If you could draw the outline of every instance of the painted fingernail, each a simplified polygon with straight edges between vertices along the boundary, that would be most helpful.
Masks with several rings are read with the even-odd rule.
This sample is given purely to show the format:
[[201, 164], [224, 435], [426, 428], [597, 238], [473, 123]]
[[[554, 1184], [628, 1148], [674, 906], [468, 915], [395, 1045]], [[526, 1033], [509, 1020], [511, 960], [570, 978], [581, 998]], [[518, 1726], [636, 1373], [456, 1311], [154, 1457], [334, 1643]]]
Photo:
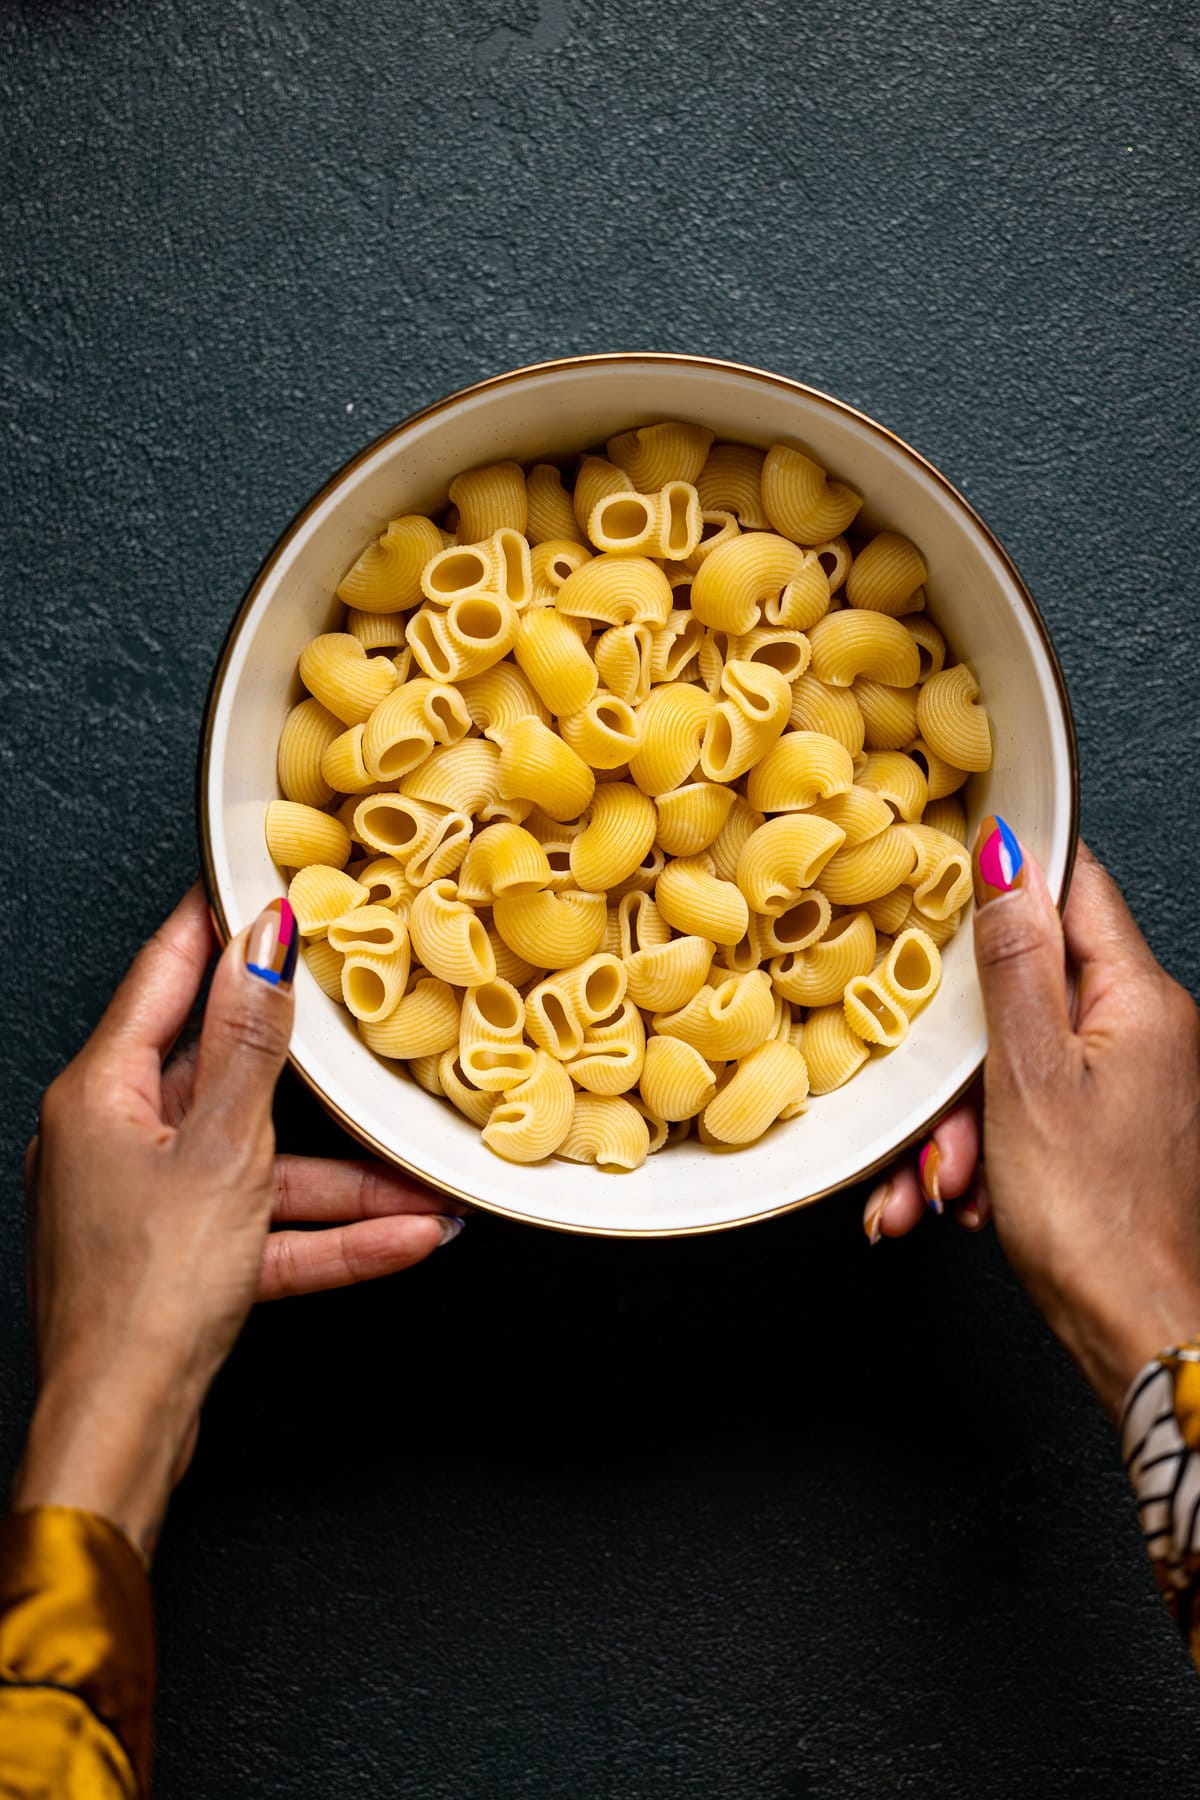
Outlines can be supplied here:
[[270, 902], [259, 915], [246, 940], [245, 956], [248, 971], [273, 986], [284, 988], [290, 987], [295, 969], [299, 943], [299, 935], [293, 910], [286, 898], [279, 898]]
[[892, 1185], [889, 1180], [878, 1185], [871, 1193], [864, 1212], [864, 1230], [871, 1245], [878, 1244], [882, 1234], [882, 1219], [892, 1195]]
[[943, 1213], [944, 1207], [939, 1184], [940, 1154], [936, 1142], [931, 1138], [921, 1151], [918, 1163], [920, 1182], [927, 1204], [932, 1211], [939, 1215]]
[[977, 1175], [974, 1191], [968, 1201], [957, 1209], [957, 1216], [961, 1224], [969, 1231], [978, 1231], [988, 1223], [991, 1211], [988, 1190], [981, 1175]]
[[461, 1233], [465, 1226], [465, 1220], [458, 1216], [448, 1216], [442, 1219], [442, 1229], [439, 1247], [443, 1247], [456, 1239]]
[[1024, 882], [1024, 858], [1018, 842], [1010, 826], [999, 816], [991, 815], [982, 821], [976, 834], [972, 859], [974, 890], [977, 905], [982, 906], [989, 901], [1022, 886]]

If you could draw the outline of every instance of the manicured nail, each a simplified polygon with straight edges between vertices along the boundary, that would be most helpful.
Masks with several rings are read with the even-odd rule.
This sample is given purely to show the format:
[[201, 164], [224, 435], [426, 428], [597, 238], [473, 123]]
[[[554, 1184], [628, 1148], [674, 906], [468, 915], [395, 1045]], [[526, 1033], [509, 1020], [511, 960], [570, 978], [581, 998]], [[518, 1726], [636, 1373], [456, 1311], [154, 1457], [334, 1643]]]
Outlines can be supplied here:
[[991, 1213], [989, 1193], [981, 1173], [977, 1175], [974, 1191], [969, 1199], [956, 1210], [956, 1215], [960, 1223], [969, 1231], [978, 1231], [988, 1223]]
[[443, 1247], [458, 1237], [464, 1229], [465, 1221], [461, 1216], [448, 1216], [442, 1219], [442, 1233], [439, 1247]]
[[871, 1245], [875, 1245], [880, 1241], [882, 1233], [882, 1219], [892, 1195], [892, 1185], [890, 1181], [885, 1181], [877, 1186], [870, 1195], [864, 1214], [864, 1230]]
[[248, 936], [245, 949], [246, 963], [249, 972], [274, 986], [284, 988], [290, 987], [294, 974], [299, 944], [299, 936], [293, 910], [286, 898], [278, 898], [269, 903], [259, 915]]
[[944, 1212], [944, 1207], [939, 1185], [940, 1155], [936, 1142], [931, 1138], [921, 1151], [918, 1164], [920, 1181], [929, 1208], [940, 1216]]
[[976, 834], [972, 862], [976, 903], [980, 906], [1024, 884], [1024, 858], [1016, 837], [1011, 828], [1002, 818], [992, 815], [982, 821]]

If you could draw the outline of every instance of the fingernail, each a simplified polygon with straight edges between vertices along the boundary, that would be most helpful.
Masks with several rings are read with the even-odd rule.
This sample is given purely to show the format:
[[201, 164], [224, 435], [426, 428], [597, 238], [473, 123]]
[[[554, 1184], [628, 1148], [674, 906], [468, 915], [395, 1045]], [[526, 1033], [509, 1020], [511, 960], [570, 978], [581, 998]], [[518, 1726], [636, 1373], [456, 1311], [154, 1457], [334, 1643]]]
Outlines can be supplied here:
[[940, 1216], [944, 1212], [944, 1207], [939, 1185], [940, 1155], [936, 1142], [931, 1138], [921, 1151], [918, 1164], [920, 1181], [929, 1208]]
[[864, 1214], [864, 1230], [871, 1245], [878, 1244], [882, 1234], [882, 1219], [892, 1195], [892, 1185], [890, 1181], [885, 1181], [877, 1186], [870, 1194]]
[[299, 935], [293, 910], [285, 897], [270, 902], [258, 916], [246, 940], [245, 957], [249, 972], [274, 986], [282, 988], [290, 987], [295, 970], [299, 940]]
[[448, 1216], [442, 1219], [442, 1230], [439, 1248], [447, 1245], [459, 1236], [465, 1227], [465, 1220], [458, 1216]]
[[971, 1231], [978, 1231], [988, 1223], [991, 1211], [989, 1194], [982, 1176], [977, 1175], [975, 1189], [969, 1200], [957, 1209], [957, 1216], [965, 1228]]
[[976, 903], [981, 907], [991, 900], [1022, 886], [1024, 882], [1024, 858], [1018, 842], [1010, 826], [999, 816], [991, 815], [982, 821], [976, 834], [972, 858], [973, 878]]

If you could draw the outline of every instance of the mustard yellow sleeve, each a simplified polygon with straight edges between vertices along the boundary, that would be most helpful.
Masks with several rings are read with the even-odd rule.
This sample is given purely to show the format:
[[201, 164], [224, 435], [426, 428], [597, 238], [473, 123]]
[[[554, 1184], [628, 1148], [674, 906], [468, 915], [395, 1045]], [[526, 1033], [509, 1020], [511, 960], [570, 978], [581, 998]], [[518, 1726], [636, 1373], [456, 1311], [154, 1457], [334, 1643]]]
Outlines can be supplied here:
[[71, 1508], [47, 1506], [18, 1512], [0, 1523], [0, 1795], [6, 1800], [142, 1800], [149, 1792], [155, 1671], [152, 1605], [148, 1579], [139, 1557], [121, 1532], [99, 1516]]

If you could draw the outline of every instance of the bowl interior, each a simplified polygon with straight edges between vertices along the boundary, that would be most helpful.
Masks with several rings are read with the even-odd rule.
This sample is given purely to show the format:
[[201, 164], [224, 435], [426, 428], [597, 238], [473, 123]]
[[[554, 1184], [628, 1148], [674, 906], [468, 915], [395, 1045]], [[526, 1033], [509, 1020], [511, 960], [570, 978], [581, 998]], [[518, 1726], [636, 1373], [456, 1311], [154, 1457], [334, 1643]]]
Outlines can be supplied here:
[[[896, 528], [919, 544], [928, 565], [929, 610], [957, 657], [971, 660], [995, 728], [994, 766], [964, 791], [970, 821], [1000, 811], [1041, 860], [1056, 899], [1065, 885], [1075, 833], [1075, 767], [1066, 692], [1043, 630], [1004, 554], [951, 488], [896, 438], [837, 403], [777, 377], [706, 361], [633, 355], [548, 365], [503, 377], [451, 398], [400, 427], [349, 465], [296, 521], [258, 576], [227, 644], [210, 703], [201, 773], [201, 825], [212, 898], [224, 926], [236, 933], [285, 885], [263, 842], [264, 806], [276, 794], [275, 749], [287, 710], [301, 695], [295, 664], [306, 641], [338, 618], [334, 587], [365, 544], [399, 513], [440, 509], [456, 472], [491, 460], [566, 456], [634, 425], [674, 417], [702, 422], [722, 437], [765, 446], [781, 438], [798, 442], [867, 496], [860, 519], [868, 528]], [[719, 1154], [689, 1138], [620, 1176], [554, 1160], [534, 1167], [512, 1167], [490, 1153], [468, 1121], [365, 1048], [349, 1015], [321, 992], [301, 962], [292, 1060], [336, 1116], [375, 1150], [455, 1194], [527, 1219], [576, 1230], [633, 1234], [705, 1230], [750, 1220], [849, 1184], [877, 1167], [939, 1114], [971, 1077], [985, 1052], [985, 1031], [968, 927], [946, 945], [942, 986], [896, 1054], [873, 1058], [850, 1083], [747, 1149]]]

